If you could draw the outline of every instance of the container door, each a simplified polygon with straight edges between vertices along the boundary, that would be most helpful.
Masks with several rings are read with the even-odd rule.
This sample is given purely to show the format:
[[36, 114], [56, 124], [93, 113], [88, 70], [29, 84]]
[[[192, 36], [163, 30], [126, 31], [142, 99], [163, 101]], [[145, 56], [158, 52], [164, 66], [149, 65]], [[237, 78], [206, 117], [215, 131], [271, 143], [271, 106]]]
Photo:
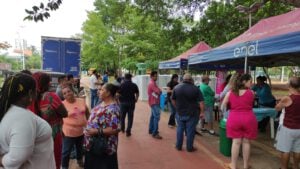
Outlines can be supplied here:
[[80, 72], [80, 42], [78, 41], [65, 41], [64, 44], [64, 48], [61, 49], [64, 50], [64, 72], [67, 74], [71, 74], [75, 77], [78, 77]]
[[42, 69], [45, 70], [60, 72], [61, 72], [61, 66], [60, 51], [60, 41], [58, 40], [42, 39], [42, 54], [43, 58], [42, 63]]

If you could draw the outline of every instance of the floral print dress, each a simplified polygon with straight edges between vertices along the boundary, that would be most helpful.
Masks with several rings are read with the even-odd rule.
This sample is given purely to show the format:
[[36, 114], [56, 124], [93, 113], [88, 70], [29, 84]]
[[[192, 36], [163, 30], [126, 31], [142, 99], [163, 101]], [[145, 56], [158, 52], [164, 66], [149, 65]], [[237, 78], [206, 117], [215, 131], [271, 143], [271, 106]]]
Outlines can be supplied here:
[[[106, 105], [100, 104], [94, 107], [92, 110], [87, 124], [87, 128], [94, 128], [98, 129], [100, 128], [104, 129], [110, 126], [113, 130], [117, 130], [120, 126], [120, 109], [118, 104], [116, 103], [112, 103], [114, 104]], [[107, 155], [111, 155], [117, 152], [118, 140], [118, 135], [109, 135], [111, 136], [107, 136], [108, 140], [108, 146]], [[86, 135], [84, 141], [84, 145], [87, 151], [89, 151], [91, 146], [91, 137]]]

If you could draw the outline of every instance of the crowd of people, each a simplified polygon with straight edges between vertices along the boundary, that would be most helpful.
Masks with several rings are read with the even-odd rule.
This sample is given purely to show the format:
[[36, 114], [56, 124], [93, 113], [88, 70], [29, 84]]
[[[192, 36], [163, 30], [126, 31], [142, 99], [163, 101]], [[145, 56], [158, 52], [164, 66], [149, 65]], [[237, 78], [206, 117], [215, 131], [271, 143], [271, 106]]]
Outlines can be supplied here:
[[[51, 79], [48, 73], [40, 72], [32, 73], [26, 70], [9, 77], [5, 81], [2, 88], [0, 98], [0, 107], [1, 111], [0, 116], [0, 167], [15, 169], [39, 169], [43, 168], [56, 169], [68, 169], [71, 152], [75, 152], [78, 165], [87, 169], [100, 168], [118, 168], [116, 156], [120, 118], [120, 114], [119, 103], [116, 101], [115, 96], [119, 88], [109, 83], [101, 84], [96, 90], [96, 95], [100, 98], [101, 102], [96, 102], [90, 114], [85, 99], [81, 98], [79, 92], [79, 88], [72, 75], [63, 75], [58, 78], [58, 84], [56, 92], [50, 90]], [[103, 133], [104, 137], [107, 137], [107, 146], [106, 153], [100, 156], [89, 153], [89, 149], [92, 144], [91, 139], [93, 135], [98, 135], [100, 129]]]
[[[209, 85], [210, 78], [206, 75], [202, 76], [202, 83], [197, 87], [194, 83], [194, 81], [190, 74], [184, 74], [182, 83], [178, 83], [178, 75], [174, 74], [171, 78], [167, 85], [167, 101], [169, 105], [170, 117], [168, 124], [171, 128], [177, 125], [176, 148], [180, 152], [182, 149], [184, 132], [186, 136], [186, 148], [188, 152], [192, 152], [196, 150], [193, 144], [196, 129], [196, 125], [200, 122], [201, 131], [214, 135], [215, 133], [213, 126], [213, 108], [215, 101], [221, 102], [221, 107], [222, 117], [227, 118], [226, 131], [226, 136], [232, 139], [231, 158], [231, 163], [225, 163], [224, 167], [228, 169], [237, 169], [237, 163], [240, 151], [240, 147], [242, 147], [243, 165], [243, 169], [251, 169], [249, 162], [251, 149], [251, 140], [257, 139], [258, 129], [265, 133], [265, 128], [269, 119], [265, 118], [259, 123], [253, 111], [254, 106], [265, 108], [276, 108], [279, 115], [283, 111], [281, 115], [281, 122], [278, 128], [276, 139], [276, 149], [281, 152], [281, 169], [288, 169], [289, 159], [292, 152], [293, 158], [293, 169], [299, 169], [300, 153], [300, 122], [299, 106], [300, 92], [300, 77], [291, 77], [289, 81], [289, 96], [282, 98], [276, 106], [276, 100], [271, 91], [270, 86], [266, 83], [267, 79], [264, 75], [256, 77], [256, 84], [252, 85], [252, 77], [248, 74], [241, 74], [237, 73], [227, 76], [225, 81], [222, 85], [222, 93], [217, 97]], [[156, 83], [157, 77], [157, 72], [153, 71], [150, 76], [151, 79], [148, 88], [149, 104], [151, 111], [149, 129], [149, 134], [152, 134], [153, 138], [162, 139], [158, 131], [158, 123], [160, 118], [159, 99], [161, 92]], [[176, 119], [176, 123], [172, 119], [175, 113]], [[208, 129], [205, 128], [204, 124], [208, 124]]]
[[[85, 99], [80, 97], [79, 88], [72, 75], [64, 75], [58, 78], [59, 83], [55, 92], [49, 91], [51, 78], [47, 73], [37, 72], [32, 74], [28, 71], [23, 71], [7, 78], [3, 84], [0, 96], [0, 167], [15, 169], [55, 169], [68, 169], [71, 155], [74, 151], [78, 166], [88, 169], [118, 169], [118, 132], [126, 133], [127, 138], [131, 136], [134, 119], [135, 105], [139, 98], [139, 88], [132, 80], [132, 75], [128, 73], [122, 78], [117, 77], [115, 83], [109, 83], [107, 71], [100, 79], [97, 72], [93, 71], [90, 77], [90, 99], [91, 105], [87, 105]], [[265, 131], [267, 118], [260, 123], [257, 122], [253, 109], [255, 99], [260, 107], [269, 107], [274, 108], [278, 111], [283, 111], [276, 138], [276, 149], [281, 152], [281, 169], [288, 169], [290, 153], [293, 155], [293, 169], [298, 169], [300, 158], [300, 116], [299, 112], [300, 98], [300, 77], [291, 77], [289, 81], [289, 89], [290, 95], [282, 98], [277, 104], [265, 77], [260, 76], [256, 78], [256, 84], [252, 85], [252, 77], [248, 74], [240, 74], [236, 73], [227, 77], [219, 97], [215, 97], [215, 93], [209, 84], [211, 78], [207, 75], [203, 75], [201, 84], [196, 86], [191, 74], [185, 73], [180, 83], [178, 74], [173, 74], [167, 85], [167, 101], [170, 113], [168, 124], [170, 128], [176, 127], [176, 150], [183, 151], [184, 134], [186, 138], [186, 151], [193, 152], [197, 150], [194, 144], [196, 125], [200, 123], [200, 131], [215, 135], [213, 112], [215, 101], [221, 102], [221, 110], [227, 119], [226, 132], [227, 137], [232, 139], [231, 163], [224, 166], [229, 169], [236, 169], [240, 150], [242, 146], [243, 168], [247, 169], [251, 167], [249, 163], [251, 148], [251, 140], [256, 139], [258, 130]], [[147, 88], [148, 102], [150, 108], [149, 133], [154, 139], [164, 139], [159, 130], [159, 123], [161, 114], [160, 105], [160, 97], [163, 90], [157, 85], [158, 71], [152, 71], [150, 75], [150, 81]], [[96, 141], [101, 136], [105, 153], [94, 153]]]

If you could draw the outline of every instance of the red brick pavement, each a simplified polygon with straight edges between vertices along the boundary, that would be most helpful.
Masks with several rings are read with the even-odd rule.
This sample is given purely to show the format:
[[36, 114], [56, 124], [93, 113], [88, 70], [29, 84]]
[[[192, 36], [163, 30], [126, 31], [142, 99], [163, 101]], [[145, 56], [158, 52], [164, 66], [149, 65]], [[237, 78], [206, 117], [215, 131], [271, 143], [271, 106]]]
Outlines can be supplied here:
[[120, 169], [197, 169], [201, 168], [210, 169], [222, 169], [222, 161], [213, 154], [214, 152], [210, 151], [206, 146], [201, 143], [201, 139], [198, 135], [196, 139], [195, 146], [199, 149], [196, 152], [190, 153], [185, 150], [185, 145], [182, 151], [178, 151], [174, 148], [176, 139], [176, 129], [169, 128], [167, 124], [169, 114], [163, 112], [161, 118], [159, 126], [160, 135], [164, 138], [161, 140], [157, 140], [151, 137], [148, 133], [148, 125], [150, 114], [150, 110], [148, 104], [145, 102], [139, 102], [136, 107], [133, 128], [131, 137], [126, 137], [125, 134], [120, 133], [118, 154], [119, 164]]
[[[160, 135], [164, 138], [161, 140], [157, 140], [151, 137], [148, 133], [148, 126], [150, 114], [150, 109], [147, 102], [139, 101], [136, 106], [133, 128], [131, 137], [126, 137], [125, 134], [121, 133], [119, 135], [118, 160], [120, 169], [222, 169], [224, 162], [229, 162], [231, 158], [225, 157], [218, 152], [218, 142], [219, 138], [205, 133], [204, 136], [196, 136], [194, 144], [198, 151], [191, 153], [185, 151], [185, 145], [182, 151], [178, 151], [174, 148], [176, 140], [176, 128], [169, 128], [167, 124], [169, 116], [169, 113], [162, 112], [159, 127]], [[250, 164], [256, 169], [270, 169], [279, 168], [279, 155], [272, 145], [275, 142], [269, 138], [269, 133], [265, 133], [263, 134], [259, 134], [257, 141], [253, 141]], [[75, 162], [75, 160], [71, 160], [70, 169], [80, 169]], [[88, 86], [88, 79], [86, 78], [81, 83], [86, 87]], [[242, 166], [242, 159], [239, 159], [239, 166]], [[218, 126], [215, 122], [215, 128], [218, 132]]]

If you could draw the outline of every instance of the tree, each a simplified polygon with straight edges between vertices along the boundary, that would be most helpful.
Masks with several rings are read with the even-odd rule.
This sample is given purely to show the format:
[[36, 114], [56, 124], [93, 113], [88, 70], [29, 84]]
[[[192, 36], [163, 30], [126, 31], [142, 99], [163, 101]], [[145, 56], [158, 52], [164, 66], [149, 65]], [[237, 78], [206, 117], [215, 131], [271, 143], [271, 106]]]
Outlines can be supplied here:
[[26, 57], [26, 63], [25, 61], [26, 67], [25, 65], [26, 69], [41, 69], [41, 56], [40, 52], [37, 51], [35, 46], [31, 46], [32, 56], [30, 56]]
[[89, 12], [88, 16], [88, 20], [84, 23], [83, 28], [84, 34], [83, 32], [82, 39], [82, 49], [83, 47], [82, 54], [82, 63], [83, 67], [87, 68], [92, 67], [96, 68], [105, 67], [102, 65], [106, 65], [117, 54], [117, 50], [116, 50], [111, 42], [111, 38], [110, 34], [109, 29], [106, 29], [104, 23], [99, 19], [100, 15], [98, 13], [94, 12]]
[[[110, 68], [115, 70], [121, 67], [134, 71], [133, 65], [137, 62], [145, 62], [148, 68], [157, 68], [159, 61], [165, 60], [178, 55], [200, 41], [204, 41], [213, 47], [219, 46], [237, 36], [248, 29], [248, 20], [246, 14], [239, 13], [235, 7], [238, 5], [250, 6], [256, 0], [237, 0], [233, 2], [224, 3], [223, 1], [207, 3], [208, 7], [203, 13], [199, 21], [196, 22], [190, 19], [185, 19], [193, 15], [180, 13], [180, 9], [184, 11], [184, 7], [190, 7], [194, 2], [198, 5], [203, 5], [204, 1], [172, 0], [167, 1], [163, 0], [151, 1], [141, 0], [137, 0], [133, 4], [132, 1], [116, 0], [96, 0], [95, 4], [96, 10], [89, 13], [88, 20], [84, 23], [83, 30], [83, 48], [82, 50], [83, 56], [82, 60], [85, 68], [92, 67], [104, 69]], [[278, 2], [271, 2], [269, 1], [253, 15], [253, 24], [263, 18], [280, 14], [289, 11], [291, 7]]]
[[0, 55], [0, 63], [7, 63], [11, 64], [12, 70], [20, 70], [21, 65], [21, 61], [20, 63], [19, 61], [14, 59], [10, 59], [6, 56], [4, 55]]
[[[247, 0], [238, 0], [231, 4], [225, 4], [221, 1], [222, 2], [212, 2], [204, 13], [203, 16], [190, 33], [189, 35], [194, 43], [198, 42], [199, 40], [203, 40], [209, 44], [213, 47], [216, 47], [229, 41], [236, 37], [245, 31], [249, 28], [248, 23], [248, 14], [239, 13], [235, 7], [239, 5], [249, 6], [255, 2], [254, 0], [251, 1]], [[264, 18], [281, 14], [291, 10], [292, 7], [285, 5], [281, 3], [269, 1], [260, 8], [257, 12], [252, 14], [252, 26], [260, 20]]]
[[11, 47], [11, 45], [6, 42], [0, 42], [0, 49], [7, 49]]
[[[135, 3], [140, 5], [145, 11], [152, 11], [149, 13], [155, 14], [159, 16], [163, 15], [168, 16], [169, 14], [162, 12], [164, 10], [161, 10], [170, 4], [172, 4], [177, 7], [175, 8], [168, 8], [168, 12], [174, 14], [175, 12], [177, 16], [179, 14], [183, 16], [184, 16], [191, 21], [194, 17], [195, 12], [198, 11], [203, 12], [204, 10], [213, 0], [171, 0], [167, 1], [161, 0], [150, 1], [146, 0], [135, 0]], [[36, 5], [32, 6], [32, 9], [25, 9], [26, 14], [27, 16], [23, 19], [26, 20], [32, 20], [36, 22], [41, 21], [50, 17], [50, 11], [54, 11], [57, 10], [62, 3], [62, 0], [48, 0], [48, 3], [46, 5], [42, 2], [41, 1], [40, 5]], [[292, 0], [263, 0], [263, 3], [274, 2], [280, 3], [296, 7], [300, 7], [300, 1]], [[229, 3], [233, 0], [224, 0], [228, 3]], [[124, 1], [128, 3], [129, 0]]]
[[[140, 0], [133, 4], [128, 1], [104, 0], [98, 0], [95, 2], [96, 8], [93, 18], [89, 18], [84, 27], [84, 33], [83, 38], [85, 42], [89, 41], [87, 37], [95, 36], [97, 31], [102, 33], [107, 32], [107, 36], [101, 39], [114, 45], [108, 47], [110, 50], [115, 47], [116, 51], [109, 61], [116, 63], [112, 65], [122, 66], [123, 60], [130, 58], [134, 59], [140, 62], [150, 61], [152, 63], [156, 63], [156, 68], [158, 64], [157, 60], [164, 60], [177, 55], [188, 48], [181, 48], [186, 45], [188, 37], [186, 36], [188, 31], [180, 18], [170, 18], [168, 11], [170, 7], [170, 4], [162, 3], [163, 7], [160, 6], [158, 10], [153, 10], [150, 3], [146, 11]], [[87, 27], [92, 27], [92, 22], [101, 22], [101, 26], [98, 26], [99, 30], [88, 31]], [[86, 48], [88, 49], [83, 48], [84, 57], [90, 57], [94, 54], [86, 54], [92, 52], [97, 54], [96, 50], [90, 50], [91, 47]], [[101, 60], [102, 60], [109, 56], [105, 53], [106, 48], [101, 50]], [[101, 47], [105, 46], [102, 41]], [[93, 45], [99, 45], [94, 43], [93, 43]], [[192, 47], [189, 44], [188, 47]]]
[[53, 11], [57, 10], [62, 3], [62, 0], [48, 0], [48, 3], [46, 5], [42, 2], [38, 5], [33, 6], [32, 9], [25, 9], [25, 11], [27, 15], [24, 19], [25, 20], [32, 20], [36, 22], [40, 21], [44, 21], [45, 17], [46, 19], [50, 17], [50, 15], [49, 11]]

